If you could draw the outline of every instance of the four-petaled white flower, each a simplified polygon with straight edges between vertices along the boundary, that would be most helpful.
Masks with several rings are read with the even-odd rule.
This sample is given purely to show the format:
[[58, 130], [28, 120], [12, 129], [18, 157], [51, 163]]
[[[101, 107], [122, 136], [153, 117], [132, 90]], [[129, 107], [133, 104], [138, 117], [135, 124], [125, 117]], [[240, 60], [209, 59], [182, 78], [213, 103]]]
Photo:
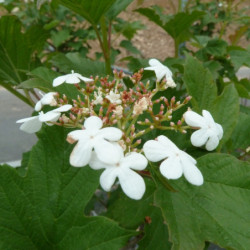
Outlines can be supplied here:
[[176, 85], [172, 77], [172, 73], [168, 67], [164, 65], [156, 59], [150, 59], [149, 62], [150, 67], [143, 68], [146, 70], [151, 70], [155, 72], [156, 76], [158, 82], [160, 82], [163, 77], [165, 76], [166, 80], [166, 84], [167, 86], [172, 88], [176, 87]]
[[36, 103], [35, 107], [35, 111], [40, 111], [44, 105], [56, 106], [57, 104], [55, 97], [56, 94], [57, 96], [57, 93], [55, 92], [51, 92], [44, 94], [43, 95], [40, 91], [40, 93], [42, 96], [42, 98]]
[[92, 154], [91, 160], [89, 164], [92, 169], [98, 169], [105, 168], [104, 172], [100, 175], [100, 183], [102, 187], [105, 191], [109, 192], [117, 177], [122, 189], [126, 195], [132, 199], [138, 200], [141, 199], [145, 191], [145, 184], [143, 178], [133, 170], [142, 170], [146, 168], [148, 163], [146, 158], [141, 154], [134, 152], [128, 154], [124, 156], [123, 151], [119, 144], [114, 144], [118, 150], [118, 158], [112, 163], [105, 163], [100, 160], [99, 156], [95, 153]]
[[150, 140], [145, 143], [143, 147], [144, 152], [148, 160], [153, 162], [157, 162], [165, 159], [160, 165], [160, 171], [162, 175], [169, 179], [179, 179], [183, 173], [185, 177], [191, 184], [199, 186], [203, 184], [203, 177], [200, 171], [196, 166], [196, 160], [189, 155], [185, 152], [181, 150], [171, 141], [165, 136], [161, 135], [155, 140]]
[[80, 82], [81, 80], [85, 82], [91, 82], [95, 80], [88, 78], [87, 78], [78, 73], [74, 73], [73, 69], [71, 73], [72, 74], [63, 75], [65, 76], [60, 76], [54, 79], [53, 82], [53, 86], [55, 87], [60, 85], [65, 82], [69, 84], [76, 84]]
[[197, 147], [200, 147], [204, 145], [208, 151], [212, 151], [213, 150], [218, 146], [219, 142], [223, 135], [223, 129], [221, 125], [217, 123], [215, 123], [213, 118], [209, 112], [205, 110], [202, 111], [203, 116], [201, 116], [193, 111], [187, 111], [184, 115], [185, 122], [189, 125], [189, 126], [201, 128], [200, 129], [194, 132], [191, 136], [191, 144]]
[[103, 124], [102, 120], [96, 116], [91, 116], [85, 120], [84, 125], [85, 130], [76, 130], [69, 133], [67, 138], [68, 142], [73, 143], [76, 141], [78, 141], [72, 152], [70, 156], [70, 165], [77, 167], [82, 167], [88, 164], [91, 158], [92, 150], [94, 150], [98, 156], [103, 162], [114, 163], [119, 160], [119, 153], [117, 152], [117, 148], [110, 142], [114, 142], [120, 140], [122, 136], [122, 132], [119, 128], [111, 127], [102, 128]]
[[111, 103], [117, 104], [121, 104], [120, 94], [116, 94], [115, 91], [114, 93], [112, 89], [106, 97]]
[[[31, 117], [21, 119], [15, 122], [18, 123], [23, 123], [20, 127], [21, 130], [26, 132], [29, 133], [34, 133], [40, 130], [43, 122], [56, 122], [59, 118], [62, 112], [66, 112], [70, 110], [72, 107], [72, 105], [66, 104], [68, 105], [64, 105], [56, 109], [50, 111], [44, 114], [43, 112], [39, 112], [39, 115]], [[52, 124], [47, 124], [50, 125]]]

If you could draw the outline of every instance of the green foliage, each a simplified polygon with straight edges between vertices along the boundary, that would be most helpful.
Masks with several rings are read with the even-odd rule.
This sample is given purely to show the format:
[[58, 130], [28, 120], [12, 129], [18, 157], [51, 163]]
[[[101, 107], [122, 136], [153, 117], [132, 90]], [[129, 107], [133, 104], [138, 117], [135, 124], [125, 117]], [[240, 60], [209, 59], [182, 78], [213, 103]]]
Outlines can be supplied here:
[[98, 24], [101, 18], [111, 7], [115, 2], [117, 0], [101, 0], [103, 1], [95, 0], [91, 1], [85, 0], [58, 0], [59, 3], [72, 10], [80, 15], [90, 22], [91, 24], [96, 25]]
[[129, 4], [133, 2], [133, 0], [116, 0], [112, 5], [110, 9], [109, 9], [105, 15], [109, 20], [112, 20], [116, 18], [114, 17], [117, 17], [119, 13], [126, 9], [126, 8]]
[[143, 29], [146, 27], [140, 21], [136, 21], [132, 22], [125, 21], [117, 17], [116, 22], [114, 25], [114, 29], [118, 32], [122, 33], [128, 40], [131, 40], [135, 34], [136, 34], [137, 30]]
[[66, 142], [65, 138], [67, 131], [63, 129], [55, 128], [48, 128], [38, 134], [39, 141], [29, 154], [28, 169], [26, 176], [20, 176], [16, 170], [6, 165], [0, 167], [0, 187], [1, 213], [0, 218], [1, 236], [0, 243], [1, 249], [89, 249], [118, 249], [125, 245], [127, 240], [136, 233], [118, 227], [116, 223], [103, 217], [85, 217], [83, 213], [85, 207], [99, 185], [99, 172], [93, 172], [88, 168], [74, 168], [70, 166], [68, 161], [69, 153], [73, 148]]
[[164, 218], [167, 222], [170, 232], [170, 241], [173, 242], [173, 249], [203, 249], [207, 240], [216, 243], [225, 248], [244, 249], [250, 244], [249, 223], [250, 203], [249, 205], [250, 185], [249, 178], [250, 168], [250, 164], [246, 162], [242, 162], [231, 156], [220, 154], [210, 154], [203, 157], [198, 160], [198, 165], [205, 177], [205, 183], [200, 187], [195, 187], [183, 181], [171, 181], [171, 185], [179, 192], [168, 192], [164, 187], [160, 186], [156, 193], [155, 200], [156, 204], [161, 208]]
[[[224, 134], [217, 151], [233, 154], [207, 154], [207, 151], [192, 146], [190, 142], [190, 130], [184, 135], [172, 130], [159, 131], [153, 128], [142, 140], [153, 139], [159, 135], [166, 135], [181, 149], [198, 158], [198, 166], [204, 176], [205, 182], [201, 187], [192, 186], [182, 179], [169, 181], [160, 175], [157, 166], [153, 165], [159, 175], [155, 174], [149, 166], [147, 170], [139, 172], [144, 178], [146, 185], [146, 192], [141, 200], [137, 201], [130, 199], [124, 195], [119, 187], [105, 196], [104, 206], [107, 211], [100, 216], [88, 217], [94, 209], [98, 214], [96, 204], [103, 202], [97, 194], [100, 171], [92, 171], [89, 167], [75, 168], [69, 165], [69, 155], [73, 147], [66, 142], [65, 138], [68, 131], [55, 126], [44, 128], [38, 135], [39, 140], [32, 150], [24, 155], [21, 167], [14, 169], [6, 165], [0, 166], [0, 249], [120, 249], [125, 246], [143, 249], [203, 249], [208, 241], [228, 249], [246, 249], [250, 244], [249, 224], [250, 164], [237, 159], [250, 160], [247, 150], [249, 146], [250, 116], [249, 108], [239, 105], [239, 97], [249, 98], [249, 79], [238, 80], [236, 72], [243, 65], [250, 67], [250, 50], [237, 46], [242, 36], [247, 36], [249, 19], [244, 12], [237, 11], [234, 1], [227, 6], [219, 7], [216, 1], [197, 1], [195, 6], [189, 1], [184, 12], [179, 12], [172, 15], [165, 15], [160, 7], [140, 8], [135, 11], [145, 16], [163, 29], [175, 40], [175, 58], [167, 58], [163, 61], [172, 71], [177, 88], [166, 90], [156, 94], [153, 100], [163, 95], [169, 102], [173, 96], [183, 101], [187, 94], [192, 96], [192, 109], [200, 114], [204, 109], [210, 111], [216, 122], [222, 125]], [[11, 13], [16, 6], [21, 10], [13, 16], [7, 15], [0, 18], [0, 84], [32, 106], [29, 94], [34, 92], [34, 88], [47, 92], [59, 92], [61, 98], [64, 93], [69, 99], [85, 98], [73, 84], [63, 84], [53, 89], [52, 83], [55, 78], [63, 74], [69, 74], [72, 70], [87, 77], [104, 76], [111, 73], [111, 63], [115, 64], [119, 49], [112, 48], [112, 33], [116, 39], [120, 35], [126, 38], [119, 44], [132, 55], [122, 60], [128, 62], [127, 68], [132, 72], [148, 66], [148, 58], [142, 58], [140, 50], [132, 44], [132, 39], [138, 30], [146, 27], [139, 21], [126, 21], [117, 17], [133, 0], [68, 0], [38, 1], [26, 3], [10, 0], [3, 4], [4, 11]], [[89, 40], [98, 39], [102, 52], [96, 53], [96, 60], [88, 59], [88, 52], [92, 49]], [[175, 123], [181, 120], [188, 104], [173, 113], [171, 121]], [[236, 20], [239, 27], [234, 34], [222, 40], [230, 24]], [[197, 49], [188, 49], [184, 43], [185, 58], [176, 57], [180, 52], [179, 44], [188, 42]], [[145, 85], [149, 79], [155, 79], [154, 71], [144, 71], [142, 81]], [[136, 85], [128, 76], [122, 79], [127, 88], [132, 88]], [[24, 90], [25, 97], [15, 90], [13, 86]], [[75, 116], [80, 109], [74, 102]], [[143, 125], [134, 124], [136, 129], [142, 129]], [[177, 192], [169, 192], [169, 184]], [[169, 125], [169, 121], [165, 119], [162, 125]], [[220, 34], [216, 33], [216, 27], [220, 27]], [[80, 83], [81, 87], [86, 88], [85, 83]], [[156, 86], [154, 81], [150, 86]], [[111, 90], [107, 88], [105, 93]]]
[[[178, 44], [187, 40], [192, 36], [190, 29], [191, 25], [205, 13], [198, 11], [194, 11], [191, 13], [179, 13], [173, 16], [169, 16], [169, 17], [162, 21], [162, 13], [158, 13], [156, 9], [152, 7], [153, 8], [140, 8], [136, 10], [136, 11], [145, 16], [165, 30], [174, 40], [178, 42]], [[166, 23], [165, 21], [167, 19]]]
[[12, 16], [3, 16], [0, 20], [0, 82], [5, 83], [16, 85], [20, 83], [26, 78], [25, 73], [31, 70], [33, 66], [34, 62], [33, 57], [35, 53], [40, 47], [41, 49], [40, 43], [46, 39], [46, 33], [41, 30], [39, 33], [35, 32], [35, 35], [33, 32], [35, 28], [33, 27], [25, 33], [21, 32], [22, 26], [20, 21], [16, 17]]
[[153, 208], [148, 219], [150, 219], [150, 221], [145, 225], [144, 230], [144, 236], [140, 242], [139, 243], [139, 250], [148, 250], [152, 249], [157, 250], [170, 250], [172, 245], [168, 240], [169, 236], [167, 225], [164, 223], [161, 211], [155, 207], [156, 208]]
[[54, 66], [58, 67], [61, 71], [65, 73], [70, 73], [72, 69], [73, 70], [87, 77], [91, 75], [104, 75], [105, 73], [105, 66], [103, 62], [97, 61], [92, 61], [89, 59], [84, 58], [79, 55], [79, 53], [69, 53], [65, 55], [63, 54], [59, 54], [52, 58], [52, 62]]
[[231, 147], [229, 147], [229, 152], [231, 152], [235, 154], [236, 156], [240, 157], [244, 152], [249, 145], [249, 141], [246, 139], [249, 138], [250, 124], [250, 115], [240, 112], [238, 121], [230, 139], [230, 143]]
[[238, 94], [236, 90], [233, 85], [228, 85], [224, 90], [220, 96], [217, 96], [217, 88], [210, 71], [204, 68], [200, 62], [196, 59], [188, 55], [184, 69], [184, 82], [187, 88], [188, 93], [192, 96], [191, 102], [194, 109], [200, 113], [204, 109], [210, 111], [214, 118], [216, 122], [222, 125], [224, 130], [223, 141], [224, 142], [228, 140], [236, 124], [238, 117], [239, 111]]

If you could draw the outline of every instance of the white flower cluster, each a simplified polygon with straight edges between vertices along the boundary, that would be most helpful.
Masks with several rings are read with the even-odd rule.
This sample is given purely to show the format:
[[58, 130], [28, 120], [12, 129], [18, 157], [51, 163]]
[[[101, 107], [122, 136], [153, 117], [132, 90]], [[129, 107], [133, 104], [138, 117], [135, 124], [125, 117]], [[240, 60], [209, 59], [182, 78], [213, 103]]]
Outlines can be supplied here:
[[[144, 130], [135, 134], [135, 125], [122, 124], [123, 119], [128, 123], [127, 115], [123, 113], [127, 110], [134, 122], [143, 112], [148, 111], [154, 116], [152, 109], [152, 92], [147, 92], [142, 84], [143, 94], [136, 92], [138, 99], [134, 99], [134, 92], [130, 90], [126, 92], [117, 90], [117, 86], [113, 88], [103, 90], [101, 87], [88, 84], [95, 80], [84, 77], [79, 74], [72, 71], [72, 73], [64, 76], [57, 77], [53, 82], [53, 86], [57, 86], [65, 82], [69, 84], [78, 84], [81, 80], [87, 83], [86, 88], [93, 89], [92, 94], [93, 98], [90, 103], [88, 98], [88, 106], [76, 106], [77, 100], [73, 101], [74, 105], [68, 104], [68, 102], [58, 101], [58, 94], [55, 92], [51, 92], [44, 95], [35, 105], [35, 111], [39, 112], [37, 116], [22, 119], [17, 121], [17, 123], [23, 123], [19, 129], [29, 133], [37, 132], [41, 127], [43, 122], [49, 125], [53, 125], [56, 121], [60, 121], [57, 125], [65, 125], [69, 121], [72, 121], [68, 126], [73, 127], [76, 118], [74, 113], [84, 117], [77, 125], [82, 129], [74, 130], [68, 134], [67, 139], [68, 143], [76, 143], [69, 159], [71, 165], [75, 167], [82, 167], [89, 165], [93, 170], [104, 169], [100, 177], [100, 185], [106, 191], [110, 191], [117, 178], [122, 189], [127, 196], [133, 199], [137, 200], [141, 199], [146, 189], [144, 180], [140, 174], [148, 167], [148, 160], [152, 162], [157, 162], [161, 161], [159, 168], [161, 174], [168, 179], [179, 179], [183, 174], [187, 181], [194, 185], [199, 186], [204, 182], [202, 174], [196, 165], [196, 160], [188, 154], [180, 149], [164, 135], [160, 135], [154, 140], [150, 140], [145, 142], [140, 152], [130, 150], [130, 146], [136, 146], [141, 143], [141, 139], [134, 142], [132, 140], [144, 134]], [[205, 145], [205, 148], [210, 151], [215, 149], [218, 145], [223, 133], [222, 125], [215, 123], [211, 115], [208, 111], [202, 110], [203, 117], [192, 111], [188, 111], [183, 115], [183, 119], [190, 126], [198, 130], [191, 135], [191, 143], [195, 146], [199, 147]], [[166, 87], [175, 87], [176, 85], [172, 78], [172, 72], [165, 66], [155, 59], [151, 59], [149, 63], [151, 67], [145, 68], [147, 70], [154, 70], [157, 78], [157, 82], [161, 81], [164, 76], [166, 79]], [[174, 99], [172, 99], [170, 105], [165, 98], [159, 99], [158, 104], [162, 99], [170, 109], [164, 114], [164, 107], [162, 103], [160, 112], [155, 120], [156, 128], [167, 128], [160, 126], [159, 118], [166, 122], [174, 107]], [[99, 116], [94, 110], [92, 105], [102, 105], [104, 102], [107, 108], [106, 116], [103, 115], [103, 107], [99, 111]], [[57, 106], [57, 108], [46, 113], [41, 110], [44, 105]], [[113, 112], [114, 121], [110, 124], [110, 112]], [[70, 111], [69, 117], [60, 113]], [[131, 103], [133, 109], [128, 109], [128, 103]], [[119, 128], [113, 126], [113, 124], [120, 124]], [[150, 125], [148, 132], [155, 126]], [[144, 123], [150, 122], [147, 118]], [[182, 123], [179, 120], [178, 126]], [[80, 100], [79, 103], [85, 103]], [[131, 133], [131, 137], [127, 136]]]

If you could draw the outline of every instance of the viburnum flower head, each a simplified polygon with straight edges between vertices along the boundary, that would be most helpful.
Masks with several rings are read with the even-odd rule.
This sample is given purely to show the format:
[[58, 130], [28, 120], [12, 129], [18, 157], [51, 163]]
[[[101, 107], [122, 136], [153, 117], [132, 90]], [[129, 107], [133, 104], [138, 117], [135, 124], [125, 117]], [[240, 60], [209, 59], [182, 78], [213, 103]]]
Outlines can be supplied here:
[[156, 162], [160, 161], [164, 159], [164, 160], [160, 165], [160, 171], [162, 175], [168, 179], [176, 179], [180, 178], [183, 174], [187, 181], [194, 185], [198, 186], [203, 184], [203, 177], [200, 171], [196, 166], [196, 160], [189, 155], [185, 152], [181, 150], [170, 140], [166, 136], [160, 135], [162, 136], [157, 137], [157, 140], [150, 140], [145, 143], [143, 147], [144, 152], [148, 160], [153, 161], [151, 162]]
[[62, 112], [66, 112], [70, 110], [72, 107], [72, 105], [66, 104], [68, 105], [64, 105], [56, 109], [50, 111], [44, 114], [42, 111], [40, 113], [39, 111], [39, 115], [21, 119], [15, 122], [18, 123], [23, 123], [20, 127], [21, 130], [26, 132], [29, 133], [33, 133], [37, 132], [41, 129], [43, 121], [44, 122], [56, 122], [59, 118], [60, 117]]
[[55, 92], [51, 92], [44, 94], [43, 95], [40, 91], [40, 93], [42, 96], [42, 98], [36, 103], [35, 107], [35, 111], [40, 111], [44, 105], [56, 106], [57, 104], [55, 97], [58, 94]]
[[113, 143], [117, 149], [118, 156], [115, 162], [111, 163], [105, 163], [101, 161], [97, 154], [94, 152], [92, 156], [91, 160], [89, 164], [91, 168], [96, 169], [100, 169], [105, 168], [104, 172], [100, 175], [100, 184], [105, 191], [109, 192], [117, 177], [122, 189], [126, 195], [132, 199], [138, 200], [141, 199], [145, 191], [145, 183], [142, 177], [137, 173], [132, 170], [142, 170], [146, 168], [148, 163], [146, 158], [141, 154], [134, 152], [128, 154], [124, 156], [123, 150], [118, 143]]
[[73, 69], [71, 73], [72, 74], [63, 75], [65, 76], [60, 76], [54, 79], [53, 82], [53, 86], [55, 87], [60, 85], [64, 83], [64, 82], [70, 84], [76, 84], [80, 82], [81, 80], [85, 82], [92, 82], [93, 80], [94, 79], [87, 78], [78, 73], [74, 73]]
[[205, 147], [208, 151], [212, 151], [213, 150], [218, 146], [219, 142], [223, 135], [223, 129], [221, 125], [217, 123], [215, 123], [213, 118], [209, 111], [203, 110], [202, 112], [203, 116], [202, 116], [198, 114], [193, 111], [187, 111], [184, 115], [185, 122], [190, 126], [200, 128], [191, 135], [191, 142], [193, 146], [200, 147], [204, 145], [205, 145]]
[[70, 165], [77, 167], [82, 167], [88, 164], [91, 158], [93, 148], [97, 155], [103, 162], [110, 163], [116, 163], [119, 159], [119, 153], [117, 149], [111, 142], [115, 142], [120, 140], [122, 136], [122, 132], [119, 128], [111, 127], [102, 128], [103, 124], [102, 120], [96, 116], [91, 116], [85, 120], [84, 125], [84, 130], [76, 130], [69, 133], [67, 138], [68, 142], [73, 143], [76, 141], [78, 141], [72, 152], [70, 156]]
[[166, 79], [166, 84], [167, 86], [172, 88], [176, 87], [176, 85], [172, 77], [172, 73], [168, 67], [164, 65], [156, 59], [150, 59], [149, 62], [150, 67], [143, 68], [146, 70], [151, 70], [155, 72], [156, 76], [158, 82], [160, 82], [163, 77], [167, 78]]

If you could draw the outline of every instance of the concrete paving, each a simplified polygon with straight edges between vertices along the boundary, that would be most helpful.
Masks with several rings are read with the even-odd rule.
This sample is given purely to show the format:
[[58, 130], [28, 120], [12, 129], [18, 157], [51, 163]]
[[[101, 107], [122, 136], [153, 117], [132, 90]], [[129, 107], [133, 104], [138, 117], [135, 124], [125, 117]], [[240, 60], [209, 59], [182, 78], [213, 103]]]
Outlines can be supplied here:
[[29, 151], [36, 141], [36, 136], [33, 134], [28, 134], [20, 130], [19, 131], [20, 124], [16, 124], [16, 121], [19, 119], [31, 116], [33, 109], [21, 101], [13, 95], [3, 88], [0, 87], [0, 163], [19, 160], [21, 159], [24, 152]]

